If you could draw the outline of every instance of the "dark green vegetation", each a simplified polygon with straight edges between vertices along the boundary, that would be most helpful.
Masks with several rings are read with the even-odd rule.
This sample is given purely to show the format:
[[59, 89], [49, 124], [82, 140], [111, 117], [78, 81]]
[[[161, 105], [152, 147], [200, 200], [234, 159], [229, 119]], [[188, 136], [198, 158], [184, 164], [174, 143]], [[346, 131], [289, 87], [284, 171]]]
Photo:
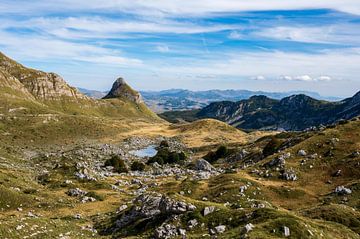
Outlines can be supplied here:
[[204, 159], [211, 163], [213, 163], [217, 161], [218, 159], [223, 158], [227, 156], [229, 152], [228, 148], [224, 145], [222, 145], [218, 147], [218, 148], [215, 152], [211, 151], [207, 153], [204, 157]]
[[131, 165], [131, 170], [134, 171], [144, 171], [146, 166], [144, 163], [136, 161], [134, 161]]
[[238, 128], [251, 130], [256, 129], [274, 129], [297, 130], [302, 130], [314, 126], [325, 125], [334, 123], [343, 119], [350, 119], [360, 114], [360, 92], [352, 97], [338, 102], [332, 102], [317, 100], [305, 95], [294, 95], [278, 100], [271, 99], [265, 96], [254, 96], [246, 100], [242, 100], [237, 102], [225, 101], [212, 103], [200, 110], [181, 111], [171, 112], [166, 112], [159, 115], [170, 122], [178, 122], [182, 120], [189, 121], [193, 121], [197, 119], [212, 118], [226, 122]]
[[186, 156], [184, 152], [180, 152], [170, 151], [169, 148], [165, 147], [161, 147], [163, 148], [159, 148], [157, 154], [153, 157], [150, 158], [147, 162], [147, 164], [152, 164], [156, 162], [157, 163], [161, 165], [166, 164], [181, 164], [186, 160]]
[[114, 155], [114, 156], [107, 160], [104, 165], [107, 166], [111, 166], [113, 167], [115, 172], [120, 173], [124, 173], [128, 172], [127, 166], [126, 165], [124, 161], [118, 155]]

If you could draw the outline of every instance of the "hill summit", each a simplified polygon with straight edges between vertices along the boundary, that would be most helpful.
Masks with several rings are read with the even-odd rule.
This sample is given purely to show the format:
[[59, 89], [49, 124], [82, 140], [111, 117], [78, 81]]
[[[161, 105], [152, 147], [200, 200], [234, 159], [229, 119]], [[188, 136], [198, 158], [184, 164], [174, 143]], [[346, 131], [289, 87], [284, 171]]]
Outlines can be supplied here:
[[103, 99], [122, 98], [124, 98], [130, 101], [137, 103], [142, 103], [143, 101], [141, 96], [140, 93], [131, 88], [125, 81], [124, 79], [120, 77], [114, 82], [112, 87], [110, 91]]

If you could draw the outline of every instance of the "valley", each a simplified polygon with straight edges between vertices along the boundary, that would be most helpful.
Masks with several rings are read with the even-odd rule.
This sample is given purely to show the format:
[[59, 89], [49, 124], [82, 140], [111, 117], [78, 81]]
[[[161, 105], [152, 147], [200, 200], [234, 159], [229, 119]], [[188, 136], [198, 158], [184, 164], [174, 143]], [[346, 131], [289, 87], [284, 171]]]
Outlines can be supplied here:
[[[2, 55], [0, 61], [0, 238], [85, 238], [283, 238], [360, 238], [360, 117], [354, 110], [357, 103], [356, 98], [345, 100], [346, 107], [355, 105], [347, 120], [334, 120], [325, 125], [304, 130], [281, 132], [277, 129], [243, 131], [216, 119], [203, 118], [174, 124], [160, 118], [144, 104], [141, 94], [133, 89], [121, 77], [116, 80], [106, 97], [99, 99], [89, 98], [70, 86], [60, 76], [27, 68]], [[265, 104], [273, 105], [274, 101], [266, 98]], [[339, 103], [323, 103], [337, 106]]]

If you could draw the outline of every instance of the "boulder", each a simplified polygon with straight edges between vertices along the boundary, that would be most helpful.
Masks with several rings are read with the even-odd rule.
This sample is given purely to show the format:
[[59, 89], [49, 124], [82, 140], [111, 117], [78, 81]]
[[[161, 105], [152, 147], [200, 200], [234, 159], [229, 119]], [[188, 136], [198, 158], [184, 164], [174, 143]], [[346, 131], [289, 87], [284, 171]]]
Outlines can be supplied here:
[[305, 157], [307, 154], [307, 152], [305, 150], [301, 149], [298, 151], [298, 155], [301, 156]]
[[284, 232], [284, 236], [287, 237], [291, 236], [290, 235], [290, 229], [286, 226], [283, 227]]
[[343, 186], [339, 186], [335, 188], [334, 192], [339, 195], [344, 195], [353, 193], [352, 192], [352, 190]]
[[225, 232], [226, 228], [226, 226], [224, 225], [220, 225], [216, 227], [215, 226], [215, 231], [217, 234], [221, 234]]
[[191, 229], [195, 228], [198, 224], [198, 221], [195, 219], [191, 219], [193, 220], [189, 220], [187, 224], [188, 224], [188, 228]]
[[133, 203], [134, 205], [131, 209], [125, 212], [116, 222], [116, 227], [121, 228], [126, 226], [141, 219], [148, 219], [153, 218], [157, 216], [162, 215], [169, 217], [173, 215], [177, 215], [185, 213], [188, 211], [193, 211], [197, 208], [194, 205], [172, 199], [164, 195], [157, 193], [143, 193], [136, 198]]
[[167, 239], [172, 238], [178, 236], [178, 231], [176, 227], [177, 226], [171, 225], [173, 224], [169, 224], [165, 223], [167, 224], [162, 224], [160, 227], [156, 228], [154, 234], [155, 238], [160, 239]]
[[203, 159], [200, 159], [195, 162], [195, 170], [202, 171], [208, 171], [210, 172], [216, 169], [207, 161]]
[[87, 192], [78, 188], [74, 188], [76, 189], [69, 189], [66, 194], [70, 196], [75, 197], [85, 196], [87, 193]]
[[207, 216], [209, 214], [213, 213], [215, 210], [215, 206], [211, 206], [209, 207], [205, 207], [203, 211], [203, 216]]
[[248, 233], [253, 230], [254, 226], [252, 223], [249, 223], [245, 225], [244, 230], [245, 233]]

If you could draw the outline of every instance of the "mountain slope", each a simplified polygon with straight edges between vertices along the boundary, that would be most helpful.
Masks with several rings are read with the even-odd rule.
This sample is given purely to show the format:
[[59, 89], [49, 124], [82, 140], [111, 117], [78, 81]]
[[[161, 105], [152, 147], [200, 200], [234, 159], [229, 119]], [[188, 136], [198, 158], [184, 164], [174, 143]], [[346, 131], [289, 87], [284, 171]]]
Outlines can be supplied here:
[[[360, 92], [352, 97], [338, 102], [320, 101], [305, 95], [294, 95], [278, 100], [271, 99], [265, 96], [254, 96], [247, 100], [243, 100], [236, 102], [232, 102], [226, 101], [213, 103], [197, 112], [194, 112], [196, 117], [192, 116], [194, 118], [214, 118], [228, 123], [239, 128], [248, 129], [274, 129], [297, 130], [302, 130], [314, 126], [318, 126], [322, 124], [331, 124], [342, 119], [350, 119], [360, 114]], [[192, 115], [188, 112], [184, 112], [187, 116]], [[177, 113], [178, 117], [182, 113]], [[171, 117], [170, 113], [166, 116]]]

